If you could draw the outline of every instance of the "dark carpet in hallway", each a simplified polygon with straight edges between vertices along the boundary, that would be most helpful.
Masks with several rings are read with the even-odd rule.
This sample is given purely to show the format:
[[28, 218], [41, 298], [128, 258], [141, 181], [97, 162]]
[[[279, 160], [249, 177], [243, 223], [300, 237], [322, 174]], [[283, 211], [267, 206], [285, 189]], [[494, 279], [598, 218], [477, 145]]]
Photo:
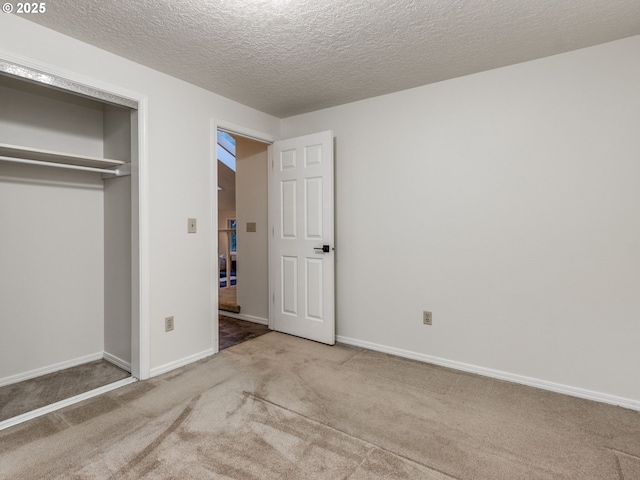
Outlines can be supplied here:
[[219, 317], [219, 351], [251, 339], [256, 338], [269, 332], [268, 326], [221, 315]]

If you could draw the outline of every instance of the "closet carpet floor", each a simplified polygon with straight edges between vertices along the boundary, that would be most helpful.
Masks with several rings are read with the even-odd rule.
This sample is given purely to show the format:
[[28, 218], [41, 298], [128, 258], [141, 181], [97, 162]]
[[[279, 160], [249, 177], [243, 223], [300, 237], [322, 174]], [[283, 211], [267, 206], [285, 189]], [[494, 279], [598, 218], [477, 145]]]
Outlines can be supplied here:
[[0, 387], [0, 421], [6, 420], [13, 417], [54, 403], [123, 379], [129, 377], [129, 373], [104, 360], [98, 360], [17, 383]]

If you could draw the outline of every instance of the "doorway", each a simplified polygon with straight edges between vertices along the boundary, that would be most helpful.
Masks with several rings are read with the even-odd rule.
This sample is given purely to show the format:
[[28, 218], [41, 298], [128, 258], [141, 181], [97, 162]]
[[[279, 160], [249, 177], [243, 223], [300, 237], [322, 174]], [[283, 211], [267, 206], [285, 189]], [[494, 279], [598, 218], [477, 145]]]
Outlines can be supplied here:
[[[255, 133], [243, 134], [244, 129], [222, 126], [213, 122], [213, 133], [217, 134], [218, 130], [231, 134], [236, 140], [237, 171], [236, 194], [237, 272], [236, 293], [240, 312], [233, 317], [267, 325], [272, 329], [331, 345], [335, 344], [335, 326], [334, 183], [334, 138], [331, 130], [277, 141]], [[218, 314], [214, 316], [214, 345], [219, 346]], [[247, 161], [241, 159], [240, 142], [248, 141]], [[240, 185], [243, 171], [247, 171], [248, 187], [244, 190]], [[245, 217], [241, 212], [241, 202], [252, 212]], [[252, 221], [254, 217], [260, 217], [261, 221]], [[213, 305], [218, 305], [217, 294]], [[245, 309], [245, 305], [251, 305], [251, 310]]]
[[218, 337], [217, 345], [219, 349], [225, 348], [235, 341], [239, 342], [257, 336], [257, 332], [263, 333], [269, 322], [268, 232], [268, 221], [268, 151], [269, 140], [240, 133], [236, 130], [217, 127], [216, 131], [217, 189], [217, 275], [218, 317], [215, 327]]

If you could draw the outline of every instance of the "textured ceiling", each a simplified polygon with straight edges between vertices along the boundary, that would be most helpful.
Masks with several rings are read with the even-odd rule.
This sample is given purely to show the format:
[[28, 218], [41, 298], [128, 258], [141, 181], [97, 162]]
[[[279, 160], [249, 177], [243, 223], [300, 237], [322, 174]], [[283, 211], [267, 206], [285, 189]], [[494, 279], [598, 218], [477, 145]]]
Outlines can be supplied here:
[[47, 14], [27, 16], [30, 20], [281, 118], [516, 63], [640, 34], [640, 0], [104, 0], [54, 0], [47, 2]]

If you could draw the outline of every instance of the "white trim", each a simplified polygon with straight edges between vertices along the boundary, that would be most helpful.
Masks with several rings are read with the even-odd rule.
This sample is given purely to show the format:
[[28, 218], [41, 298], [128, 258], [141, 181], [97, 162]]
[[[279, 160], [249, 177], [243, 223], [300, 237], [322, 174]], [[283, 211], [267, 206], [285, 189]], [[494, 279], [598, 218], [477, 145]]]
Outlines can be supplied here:
[[144, 96], [138, 99], [138, 163], [136, 171], [138, 175], [137, 187], [138, 191], [137, 215], [138, 219], [137, 262], [138, 290], [131, 293], [138, 295], [138, 303], [132, 302], [132, 374], [141, 380], [150, 379], [150, 262], [149, 258], [150, 230], [148, 147], [148, 98]]
[[267, 149], [267, 192], [268, 196], [267, 201], [268, 216], [267, 229], [268, 256], [267, 260], [268, 270], [268, 309], [269, 321], [268, 325], [271, 330], [275, 330], [275, 304], [275, 286], [274, 271], [272, 267], [272, 252], [274, 239], [273, 220], [270, 214], [273, 208], [272, 205], [274, 174], [274, 149], [273, 145], [269, 145]]
[[269, 320], [261, 317], [252, 316], [239, 313], [235, 313], [222, 310], [218, 310], [218, 314], [224, 316], [237, 319], [242, 320], [248, 321], [254, 323], [269, 326]]
[[[218, 353], [219, 349], [218, 315], [214, 313], [218, 310], [219, 266], [218, 262], [219, 240], [219, 235], [216, 233], [212, 233], [211, 243], [212, 245], [212, 250], [210, 272], [211, 312], [211, 326], [212, 348], [214, 354]], [[211, 210], [211, 232], [217, 232], [218, 228], [218, 190], [213, 188], [218, 185], [217, 170], [217, 121], [212, 118], [210, 124], [211, 131], [210, 150], [210, 176], [209, 203]]]
[[64, 361], [56, 364], [50, 365], [29, 371], [7, 377], [0, 379], [0, 387], [16, 383], [48, 374], [94, 361], [103, 359], [103, 352], [98, 352], [92, 354]]
[[139, 381], [135, 377], [130, 377], [87, 392], [86, 392], [52, 404], [0, 422], [0, 430], [2, 430], [63, 408], [80, 402], [103, 394], [129, 384]]
[[104, 352], [103, 357], [104, 360], [130, 373], [131, 373], [131, 364], [107, 352]]
[[[135, 101], [139, 101], [139, 98], [143, 96], [136, 92], [93, 78], [49, 64], [0, 49], [0, 59], [21, 65], [22, 66], [38, 70], [44, 73], [56, 76], [81, 84], [91, 87]], [[104, 102], [101, 98], [97, 100]], [[79, 94], [70, 90], [74, 94]]]
[[214, 354], [214, 350], [215, 349], [211, 348], [204, 351], [169, 363], [158, 367], [152, 368], [150, 372], [150, 376], [154, 377], [171, 371], [208, 357]]
[[225, 121], [215, 120], [214, 118], [214, 133], [217, 146], [217, 130], [219, 129], [228, 133], [235, 134], [255, 140], [264, 143], [271, 144], [279, 139], [271, 135]]
[[634, 410], [640, 411], [640, 401], [630, 399], [593, 391], [538, 379], [491, 369], [414, 352], [338, 335], [335, 339], [339, 342], [368, 349], [445, 367], [466, 372], [478, 374], [484, 376], [555, 392], [602, 403], [610, 404]]

